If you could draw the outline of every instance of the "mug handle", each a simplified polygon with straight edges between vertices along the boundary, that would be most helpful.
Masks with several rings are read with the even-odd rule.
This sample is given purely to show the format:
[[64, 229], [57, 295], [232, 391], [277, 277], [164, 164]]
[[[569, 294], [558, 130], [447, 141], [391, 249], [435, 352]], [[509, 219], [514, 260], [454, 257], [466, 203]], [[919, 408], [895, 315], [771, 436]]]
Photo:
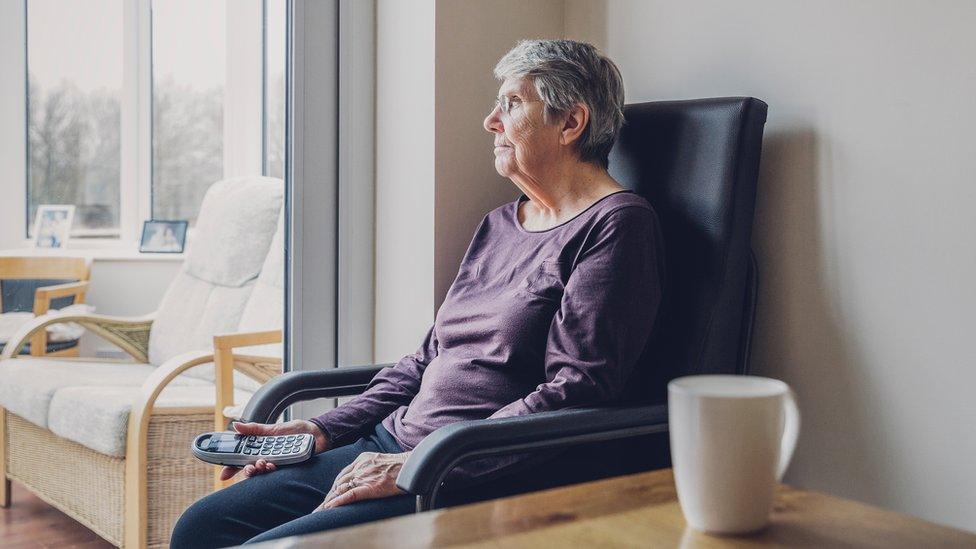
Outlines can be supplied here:
[[781, 482], [784, 474], [792, 458], [798, 439], [800, 424], [800, 414], [797, 403], [796, 395], [792, 389], [788, 388], [783, 400], [783, 404], [785, 412], [785, 425], [782, 437], [781, 444], [780, 459], [777, 471], [777, 482]]

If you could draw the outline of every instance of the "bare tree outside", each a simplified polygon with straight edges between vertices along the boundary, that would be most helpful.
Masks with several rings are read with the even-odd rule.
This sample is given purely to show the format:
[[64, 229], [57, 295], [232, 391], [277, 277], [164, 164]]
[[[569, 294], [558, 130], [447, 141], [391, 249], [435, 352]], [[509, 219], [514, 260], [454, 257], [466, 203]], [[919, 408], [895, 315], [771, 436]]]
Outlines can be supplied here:
[[223, 177], [223, 92], [220, 86], [200, 91], [184, 84], [178, 84], [171, 78], [154, 83], [153, 110], [153, 144], [152, 199], [153, 217], [157, 219], [188, 220], [192, 225], [196, 218], [204, 195], [209, 186]]
[[[40, 204], [76, 204], [75, 229], [115, 229], [119, 228], [120, 110], [118, 94], [105, 90], [82, 92], [66, 81], [47, 92], [32, 77], [29, 81], [29, 173], [30, 221]], [[167, 79], [155, 85], [153, 116], [153, 210], [155, 218], [195, 220], [203, 195], [210, 184], [222, 178], [223, 169], [223, 94], [220, 87], [199, 91]], [[280, 164], [284, 154], [280, 147], [275, 147], [268, 162]], [[282, 116], [272, 115], [275, 124], [283, 124]], [[102, 231], [97, 231], [98, 236], [108, 236]]]
[[32, 222], [39, 204], [71, 204], [76, 206], [75, 230], [94, 230], [100, 236], [118, 236], [120, 198], [119, 194], [120, 166], [120, 105], [117, 91], [102, 89], [83, 92], [67, 80], [46, 91], [32, 75], [28, 75], [28, 139], [29, 143], [28, 194], [28, 231], [32, 230]]

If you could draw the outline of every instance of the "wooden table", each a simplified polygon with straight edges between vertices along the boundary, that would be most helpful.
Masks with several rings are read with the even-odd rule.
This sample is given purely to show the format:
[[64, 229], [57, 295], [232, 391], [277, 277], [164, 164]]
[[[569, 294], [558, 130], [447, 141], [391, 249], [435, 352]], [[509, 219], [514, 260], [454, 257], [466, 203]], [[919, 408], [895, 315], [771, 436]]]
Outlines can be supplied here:
[[536, 548], [559, 547], [664, 547], [699, 548], [748, 547], [806, 547], [829, 548], [858, 547], [910, 548], [955, 547], [976, 548], [976, 535], [879, 508], [819, 493], [783, 486], [779, 488], [770, 525], [758, 534], [747, 536], [712, 536], [696, 532], [687, 527], [677, 502], [671, 470], [662, 470], [583, 484], [530, 494], [396, 518], [309, 536], [289, 538], [252, 547], [373, 547], [377, 548], [436, 547], [513, 547]]

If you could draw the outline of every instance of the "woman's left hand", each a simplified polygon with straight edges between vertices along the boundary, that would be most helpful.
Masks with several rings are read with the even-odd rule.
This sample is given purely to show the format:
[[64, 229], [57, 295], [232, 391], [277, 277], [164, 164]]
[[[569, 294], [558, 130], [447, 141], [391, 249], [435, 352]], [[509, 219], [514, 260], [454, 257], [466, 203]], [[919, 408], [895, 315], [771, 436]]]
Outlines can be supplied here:
[[340, 472], [324, 501], [315, 511], [328, 509], [368, 499], [376, 499], [399, 495], [405, 492], [395, 485], [399, 471], [411, 452], [388, 454], [364, 452]]

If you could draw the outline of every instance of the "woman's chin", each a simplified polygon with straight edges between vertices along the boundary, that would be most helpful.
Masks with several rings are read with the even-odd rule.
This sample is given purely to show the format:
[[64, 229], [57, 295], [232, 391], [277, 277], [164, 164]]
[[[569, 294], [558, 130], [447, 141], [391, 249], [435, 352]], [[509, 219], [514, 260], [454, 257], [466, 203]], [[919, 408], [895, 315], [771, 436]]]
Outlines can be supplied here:
[[516, 171], [511, 160], [502, 156], [496, 156], [494, 163], [495, 168], [498, 173], [503, 177], [508, 177]]

